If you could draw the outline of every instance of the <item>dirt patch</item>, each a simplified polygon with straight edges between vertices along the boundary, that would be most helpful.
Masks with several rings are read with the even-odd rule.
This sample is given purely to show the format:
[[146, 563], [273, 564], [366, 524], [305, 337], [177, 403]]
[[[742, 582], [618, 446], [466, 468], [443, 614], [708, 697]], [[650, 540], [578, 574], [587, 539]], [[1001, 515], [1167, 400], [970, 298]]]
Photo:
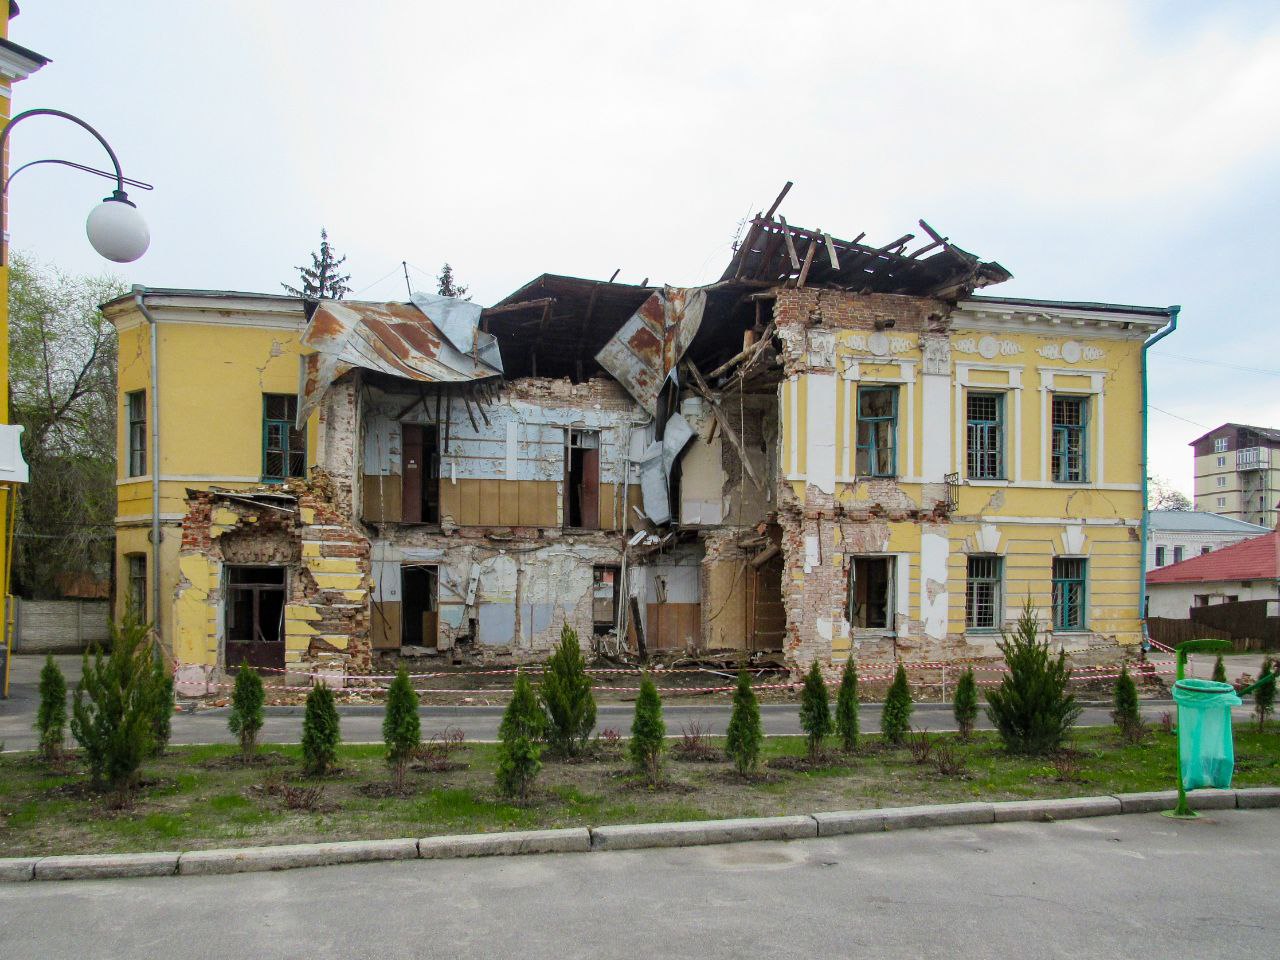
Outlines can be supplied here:
[[415, 791], [411, 785], [407, 783], [401, 788], [394, 781], [379, 782], [375, 781], [361, 784], [357, 789], [363, 795], [375, 799], [382, 799], [393, 798], [406, 799], [412, 797]]
[[289, 758], [276, 752], [258, 752], [246, 760], [239, 754], [207, 759], [199, 765], [204, 768], [212, 770], [221, 769], [242, 769], [261, 768], [266, 769], [288, 765], [294, 762]]
[[775, 769], [797, 772], [814, 772], [846, 767], [852, 759], [848, 754], [832, 751], [823, 751], [811, 760], [808, 756], [789, 756], [775, 757], [767, 762], [767, 767]]

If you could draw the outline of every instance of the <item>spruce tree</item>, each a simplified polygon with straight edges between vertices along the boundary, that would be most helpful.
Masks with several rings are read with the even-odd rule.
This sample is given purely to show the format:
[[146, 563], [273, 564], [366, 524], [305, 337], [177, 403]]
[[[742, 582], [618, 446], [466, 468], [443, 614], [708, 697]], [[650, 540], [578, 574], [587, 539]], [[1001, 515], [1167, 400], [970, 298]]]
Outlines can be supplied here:
[[541, 700], [547, 716], [546, 737], [551, 748], [562, 756], [576, 755], [587, 743], [596, 720], [596, 705], [576, 632], [566, 624], [562, 629], [559, 645], [546, 665], [539, 691]]
[[858, 678], [852, 653], [849, 654], [843, 669], [837, 699], [835, 718], [836, 733], [840, 740], [842, 749], [849, 753], [856, 751], [859, 734], [859, 707], [857, 689]]
[[261, 677], [257, 670], [251, 666], [243, 665], [238, 668], [231, 698], [231, 708], [228, 718], [228, 726], [231, 733], [239, 738], [242, 760], [249, 763], [256, 751], [256, 737], [264, 722], [264, 706], [265, 693]]
[[526, 801], [533, 783], [541, 767], [539, 739], [542, 735], [545, 718], [530, 682], [522, 671], [517, 671], [512, 698], [505, 711], [499, 729], [500, 740], [496, 777], [500, 789], [505, 795], [514, 797], [522, 802]]
[[1225, 683], [1228, 682], [1224, 659], [1222, 655], [1218, 655], [1215, 660], [1212, 676], [1213, 681]]
[[1139, 710], [1139, 703], [1137, 687], [1125, 663], [1114, 685], [1112, 718], [1123, 739], [1129, 742], [1136, 742], [1142, 738], [1143, 725]]
[[754, 771], [758, 763], [763, 737], [759, 705], [748, 674], [745, 670], [739, 673], [733, 699], [732, 710], [726, 734], [726, 752], [735, 765], [738, 773], [744, 775]]
[[151, 755], [160, 756], [167, 748], [171, 735], [171, 724], [174, 707], [174, 678], [162, 655], [152, 655], [151, 692], [152, 724], [153, 741]]
[[1265, 677], [1269, 673], [1273, 675], [1271, 682], [1262, 685], [1254, 691], [1254, 707], [1260, 730], [1264, 728], [1267, 721], [1273, 713], [1278, 682], [1274, 675], [1278, 668], [1276, 660], [1268, 656], [1263, 659], [1259, 672], [1259, 678]]
[[954, 691], [953, 704], [953, 711], [961, 740], [968, 740], [972, 735], [979, 708], [976, 680], [973, 670], [969, 668], [961, 675]]
[[811, 761], [816, 761], [819, 757], [824, 739], [832, 732], [832, 722], [828, 691], [817, 660], [815, 658], [805, 678], [801, 694], [800, 717], [800, 724], [807, 737], [808, 756]]
[[320, 683], [313, 687], [306, 698], [301, 745], [304, 761], [304, 770], [310, 776], [322, 776], [332, 769], [336, 761], [337, 748], [340, 741], [340, 722], [332, 690], [326, 684]]
[[999, 686], [987, 692], [987, 713], [1009, 753], [1039, 756], [1048, 755], [1060, 749], [1070, 729], [1083, 709], [1066, 689], [1071, 675], [1063, 649], [1056, 658], [1051, 656], [1048, 642], [1037, 639], [1038, 623], [1035, 608], [1028, 599], [1012, 636], [1005, 633], [997, 644], [1006, 662], [1007, 670]]
[[637, 698], [628, 751], [634, 766], [647, 776], [652, 785], [657, 785], [661, 777], [661, 760], [665, 745], [665, 724], [663, 720], [661, 700], [652, 679], [646, 674], [642, 679], [639, 694]]
[[297, 267], [300, 277], [301, 289], [282, 282], [282, 286], [290, 295], [308, 300], [322, 300], [326, 299], [341, 300], [351, 289], [346, 282], [350, 280], [350, 275], [342, 275], [339, 271], [347, 257], [336, 257], [328, 241], [326, 230], [322, 226], [320, 248], [317, 253], [312, 253], [312, 267]]
[[388, 690], [382, 729], [383, 736], [387, 749], [387, 759], [394, 771], [397, 792], [403, 792], [408, 762], [421, 742], [420, 720], [418, 711], [419, 699], [410, 681], [406, 668], [401, 664]]
[[903, 666], [899, 663], [894, 678], [888, 690], [881, 717], [881, 731], [883, 739], [888, 743], [897, 746], [902, 744], [910, 730], [910, 719], [914, 708], [907, 677]]
[[48, 655], [39, 677], [39, 703], [36, 721], [40, 758], [46, 762], [55, 762], [61, 757], [67, 721], [66, 690], [65, 678], [51, 655]]
[[445, 262], [437, 279], [437, 293], [441, 296], [470, 300], [468, 295], [469, 287], [457, 282], [453, 269], [449, 263]]

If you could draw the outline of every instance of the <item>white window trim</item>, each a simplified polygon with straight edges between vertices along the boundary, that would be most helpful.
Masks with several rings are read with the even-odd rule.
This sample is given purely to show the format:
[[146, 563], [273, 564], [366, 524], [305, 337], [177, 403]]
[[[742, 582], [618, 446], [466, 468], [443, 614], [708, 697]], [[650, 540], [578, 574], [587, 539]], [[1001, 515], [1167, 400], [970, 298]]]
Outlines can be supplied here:
[[[1097, 370], [1055, 368], [1040, 368], [1041, 385], [1039, 389], [1041, 401], [1040, 460], [1041, 476], [1052, 488], [1077, 489], [1083, 486], [1096, 487], [1105, 484], [1105, 428], [1103, 384], [1107, 371]], [[1052, 440], [1050, 424], [1050, 399], [1055, 394], [1066, 396], [1086, 396], [1092, 398], [1088, 431], [1090, 475], [1084, 483], [1061, 483], [1051, 480], [1051, 460]], [[1086, 389], [1057, 387], [1054, 380], [1058, 375], [1069, 377], [1088, 377], [1091, 385]]]
[[[851, 437], [856, 438], [857, 409], [856, 404], [857, 386], [900, 385], [896, 443], [899, 456], [905, 452], [905, 459], [899, 459], [899, 482], [910, 482], [906, 479], [915, 477], [915, 440], [914, 419], [916, 368], [919, 361], [912, 359], [881, 360], [843, 355], [837, 358], [837, 367], [844, 365], [838, 376], [853, 387], [846, 386], [844, 403], [845, 417], [844, 457], [838, 467], [837, 483], [853, 483], [861, 479], [856, 474], [856, 442], [849, 442]], [[897, 375], [863, 377], [861, 367], [862, 363], [897, 367]]]
[[[955, 424], [953, 432], [951, 458], [951, 471], [959, 474], [972, 486], [1002, 486], [1022, 483], [1022, 415], [1023, 365], [957, 362], [955, 366], [954, 396], [953, 405]], [[969, 480], [967, 474], [967, 409], [965, 404], [966, 392], [969, 388], [981, 392], [1002, 393], [1006, 396], [1005, 409], [1006, 480]], [[974, 382], [970, 375], [975, 371], [1008, 373], [1008, 384], [1001, 385]]]

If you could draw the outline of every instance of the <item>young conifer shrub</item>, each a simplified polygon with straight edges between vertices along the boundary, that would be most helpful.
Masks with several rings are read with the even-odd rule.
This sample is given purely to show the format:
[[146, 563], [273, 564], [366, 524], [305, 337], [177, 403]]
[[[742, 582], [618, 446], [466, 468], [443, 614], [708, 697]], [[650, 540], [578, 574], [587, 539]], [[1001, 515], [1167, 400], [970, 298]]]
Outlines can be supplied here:
[[387, 759], [394, 772], [397, 792], [403, 792], [408, 762], [421, 742], [421, 730], [418, 710], [419, 698], [413, 687], [405, 667], [401, 665], [388, 690], [382, 729], [385, 744], [387, 748]]
[[[1254, 711], [1261, 731], [1264, 727], [1274, 710], [1277, 686], [1280, 682], [1274, 679], [1269, 683], [1265, 684], [1254, 691]], [[1280, 667], [1274, 658], [1265, 657], [1261, 665], [1259, 673], [1260, 678], [1265, 677], [1268, 673], [1275, 674]]]
[[162, 655], [152, 655], [151, 690], [152, 728], [153, 737], [152, 756], [159, 756], [167, 749], [171, 736], [171, 724], [174, 707], [174, 678]]
[[260, 674], [252, 666], [242, 665], [238, 669], [231, 697], [231, 708], [228, 718], [228, 726], [231, 733], [239, 738], [242, 760], [249, 763], [256, 751], [256, 737], [264, 722], [264, 708], [265, 692]]
[[1071, 675], [1063, 649], [1055, 659], [1050, 653], [1048, 640], [1040, 641], [1037, 635], [1038, 624], [1035, 608], [1028, 599], [1013, 634], [1003, 634], [998, 646], [1005, 659], [1008, 670], [999, 686], [987, 692], [987, 715], [998, 731], [1007, 750], [1012, 753], [1037, 756], [1052, 754], [1060, 749], [1070, 728], [1083, 710], [1066, 688]]
[[304, 770], [310, 776], [323, 776], [335, 766], [337, 749], [340, 739], [340, 723], [333, 692], [327, 685], [320, 683], [313, 687], [306, 698], [301, 745], [304, 761]]
[[1224, 659], [1222, 655], [1218, 655], [1215, 660], [1212, 676], [1212, 680], [1224, 683], [1228, 682]]
[[755, 770], [758, 763], [763, 737], [759, 705], [748, 674], [745, 670], [739, 673], [733, 699], [732, 711], [726, 734], [726, 752], [733, 762], [738, 773], [744, 775]]
[[36, 720], [40, 758], [46, 762], [54, 762], [61, 758], [67, 724], [66, 685], [64, 676], [51, 655], [48, 655], [39, 677], [39, 703]]
[[532, 786], [541, 768], [539, 741], [545, 724], [545, 716], [531, 684], [522, 671], [517, 671], [512, 698], [505, 711], [499, 730], [500, 742], [496, 778], [501, 792], [522, 802], [527, 800]]
[[559, 645], [547, 663], [540, 686], [540, 698], [547, 716], [546, 737], [551, 749], [563, 756], [577, 755], [587, 743], [596, 720], [596, 705], [576, 632], [566, 624], [562, 629]]
[[647, 776], [652, 786], [660, 783], [662, 754], [665, 748], [665, 724], [663, 719], [661, 699], [651, 678], [646, 674], [642, 679], [631, 729], [631, 739], [628, 746], [629, 755], [635, 768]]
[[820, 755], [824, 739], [832, 732], [832, 722], [828, 691], [818, 663], [815, 659], [806, 675], [801, 695], [800, 716], [800, 724], [807, 737], [808, 755], [811, 761], [816, 761]]
[[888, 743], [898, 747], [902, 744], [910, 731], [910, 720], [914, 707], [907, 678], [904, 667], [899, 663], [894, 678], [888, 690], [881, 717], [881, 731], [883, 739]]
[[966, 741], [971, 738], [979, 708], [976, 680], [972, 669], [967, 669], [960, 677], [953, 694], [953, 713], [956, 721], [960, 739]]
[[1137, 687], [1125, 664], [1115, 682], [1113, 693], [1113, 705], [1112, 718], [1124, 740], [1130, 743], [1135, 743], [1141, 740], [1144, 733], [1143, 722], [1140, 713]]
[[835, 718], [836, 732], [843, 750], [850, 753], [856, 750], [859, 734], [859, 707], [857, 691], [858, 680], [853, 655], [849, 655], [843, 669], [837, 699]]

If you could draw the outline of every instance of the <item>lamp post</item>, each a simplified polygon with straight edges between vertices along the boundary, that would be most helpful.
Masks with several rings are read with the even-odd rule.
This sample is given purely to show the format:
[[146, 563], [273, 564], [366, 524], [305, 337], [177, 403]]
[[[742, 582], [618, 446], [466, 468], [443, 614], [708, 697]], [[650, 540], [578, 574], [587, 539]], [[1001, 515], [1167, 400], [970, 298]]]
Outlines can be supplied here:
[[[4, 158], [11, 130], [19, 123], [34, 116], [51, 116], [74, 122], [97, 139], [109, 155], [114, 173], [104, 174], [115, 181], [115, 189], [89, 212], [86, 222], [86, 234], [93, 249], [105, 259], [119, 263], [134, 262], [146, 252], [150, 239], [147, 225], [125, 191], [126, 180], [115, 152], [103, 136], [87, 122], [67, 112], [49, 108], [37, 108], [17, 113], [0, 132], [0, 158]], [[9, 593], [11, 576], [17, 485], [27, 481], [28, 471], [21, 452], [21, 426], [9, 425], [7, 399], [0, 398], [0, 558], [0, 585], [3, 589], [4, 609], [3, 642], [0, 646], [0, 697], [7, 697], [13, 638], [12, 600]], [[3, 301], [0, 317], [0, 357], [7, 382], [8, 364], [8, 242], [0, 236], [0, 297]], [[11, 177], [6, 177], [0, 192], [0, 225], [7, 229], [7, 193]], [[66, 161], [41, 161], [54, 162], [100, 175], [105, 173]], [[132, 185], [151, 188], [136, 181], [127, 181]]]

